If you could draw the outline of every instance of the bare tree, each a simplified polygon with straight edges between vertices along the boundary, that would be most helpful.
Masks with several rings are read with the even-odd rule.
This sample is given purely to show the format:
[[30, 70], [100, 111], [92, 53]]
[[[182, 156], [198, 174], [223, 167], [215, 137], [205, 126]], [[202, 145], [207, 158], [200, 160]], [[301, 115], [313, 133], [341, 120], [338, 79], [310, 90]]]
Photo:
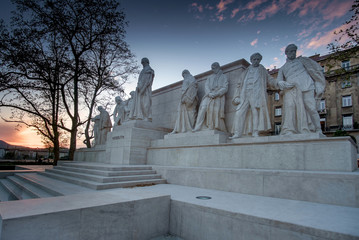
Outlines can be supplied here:
[[16, 122], [35, 129], [43, 137], [44, 141], [52, 144], [54, 151], [54, 164], [56, 165], [59, 158], [60, 143], [61, 139], [60, 132], [58, 125], [61, 110], [60, 103], [60, 87], [62, 76], [61, 72], [65, 71], [61, 62], [66, 52], [62, 43], [57, 40], [57, 35], [52, 33], [42, 33], [28, 25], [22, 23], [21, 19], [17, 19], [13, 21], [18, 23], [12, 31], [8, 32], [2, 23], [0, 27], [1, 34], [0, 39], [0, 59], [2, 67], [0, 73], [0, 91], [2, 94], [0, 101], [0, 108], [10, 108], [12, 112], [11, 119], [3, 119], [8, 122]]
[[[52, 50], [51, 54], [43, 55], [44, 63], [49, 64], [50, 60], [57, 59], [58, 65], [53, 72], [58, 74], [54, 89], [58, 107], [54, 106], [55, 112], [64, 111], [68, 117], [54, 118], [56, 128], [60, 128], [70, 133], [70, 147], [69, 158], [73, 159], [79, 127], [89, 123], [96, 102], [101, 93], [107, 89], [122, 91], [122, 84], [126, 79], [126, 74], [130, 74], [136, 70], [132, 55], [125, 40], [125, 28], [127, 24], [124, 13], [119, 7], [119, 2], [115, 0], [11, 0], [17, 7], [12, 25], [16, 26], [11, 33], [12, 37], [22, 38], [25, 43], [34, 33], [38, 38], [38, 46], [34, 43], [31, 51], [25, 51], [25, 56], [30, 64], [35, 53], [41, 51], [50, 53], [49, 49]], [[81, 104], [86, 104], [87, 113], [85, 117], [80, 115]], [[25, 86], [28, 96], [36, 96], [35, 90]], [[20, 63], [18, 68], [22, 67], [22, 72], [29, 72], [28, 67]], [[9, 41], [9, 45], [14, 49], [23, 47]], [[48, 36], [53, 36], [54, 46], [51, 48], [51, 40]], [[28, 105], [37, 99], [28, 99]], [[61, 51], [61, 56], [56, 55], [57, 51]], [[4, 80], [9, 74], [3, 73]], [[5, 55], [0, 61], [6, 61]], [[65, 123], [68, 118], [71, 124]], [[88, 131], [89, 127], [86, 127], [85, 132]], [[17, 108], [21, 111], [25, 110]]]

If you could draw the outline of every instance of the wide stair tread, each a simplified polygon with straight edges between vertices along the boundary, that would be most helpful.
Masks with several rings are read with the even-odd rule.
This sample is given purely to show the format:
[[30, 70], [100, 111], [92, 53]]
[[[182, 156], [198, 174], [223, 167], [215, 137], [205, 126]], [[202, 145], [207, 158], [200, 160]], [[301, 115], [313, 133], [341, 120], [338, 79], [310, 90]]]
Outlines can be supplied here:
[[76, 168], [94, 169], [96, 170], [115, 171], [121, 171], [140, 170], [152, 170], [152, 166], [142, 165], [119, 165], [109, 164], [91, 163], [87, 163], [69, 162], [59, 162], [58, 166], [64, 166]]
[[14, 176], [9, 176], [8, 179], [14, 183], [17, 187], [23, 190], [28, 193], [28, 194], [34, 198], [40, 198], [53, 197], [54, 195], [38, 187], [26, 180], [16, 175]]
[[67, 176], [78, 178], [86, 180], [91, 181], [102, 183], [116, 182], [125, 181], [137, 180], [152, 179], [161, 178], [161, 175], [157, 174], [143, 175], [129, 175], [125, 176], [107, 177], [89, 174], [87, 174], [76, 172], [71, 172], [62, 170], [54, 169], [49, 169], [45, 172], [49, 172]]
[[16, 175], [31, 182], [46, 191], [47, 191], [56, 196], [68, 195], [86, 191], [89, 191], [89, 189], [73, 184], [55, 179], [44, 175], [39, 172], [40, 173], [36, 173], [16, 174]]
[[10, 201], [11, 200], [15, 200], [6, 189], [2, 184], [0, 181], [0, 202]]
[[156, 174], [156, 170], [128, 170], [124, 171], [124, 170], [119, 171], [115, 171], [90, 169], [80, 168], [65, 166], [57, 166], [53, 169], [59, 170], [73, 172], [77, 172], [85, 174], [91, 174], [100, 176], [111, 177], [119, 176], [138, 175], [145, 175]]
[[148, 179], [144, 180], [124, 181], [120, 182], [102, 183], [87, 180], [78, 178], [76, 177], [68, 176], [48, 171], [40, 173], [39, 174], [53, 178], [63, 181], [89, 188], [98, 190], [114, 188], [128, 187], [135, 186], [148, 185], [157, 184], [161, 184], [166, 183], [166, 180], [162, 179]]
[[30, 199], [34, 197], [30, 195], [30, 194], [23, 190], [17, 187], [17, 185], [10, 180], [8, 179], [0, 179], [0, 181], [2, 185], [9, 194], [11, 195], [8, 200], [15, 200]]

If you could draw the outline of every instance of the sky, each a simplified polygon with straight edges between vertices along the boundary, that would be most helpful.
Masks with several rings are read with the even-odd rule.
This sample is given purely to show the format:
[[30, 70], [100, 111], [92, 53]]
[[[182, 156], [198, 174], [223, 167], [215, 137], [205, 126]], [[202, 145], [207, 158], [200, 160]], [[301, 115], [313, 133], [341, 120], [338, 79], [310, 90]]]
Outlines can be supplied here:
[[[286, 60], [284, 49], [288, 44], [293, 43], [298, 46], [298, 55], [309, 56], [316, 54], [326, 55], [329, 51], [327, 45], [337, 38], [333, 31], [338, 31], [351, 15], [350, 9], [354, 0], [253, 0], [249, 1], [237, 0], [135, 0], [121, 0], [120, 5], [126, 15], [128, 23], [126, 40], [140, 65], [142, 57], [147, 57], [155, 72], [155, 76], [152, 88], [154, 90], [176, 82], [182, 80], [181, 72], [186, 68], [194, 75], [208, 71], [213, 62], [219, 62], [221, 66], [243, 58], [249, 62], [250, 55], [256, 52], [262, 53], [263, 58], [261, 64], [270, 69], [282, 67]], [[28, 146], [41, 146], [40, 138], [32, 131], [23, 128], [19, 131], [14, 130], [14, 126], [3, 122], [0, 118], [0, 139], [9, 143], [24, 144]], [[13, 9], [9, 0], [0, 0], [0, 16], [6, 20]], [[137, 82], [137, 76], [133, 76], [125, 87], [126, 94], [135, 89]]]

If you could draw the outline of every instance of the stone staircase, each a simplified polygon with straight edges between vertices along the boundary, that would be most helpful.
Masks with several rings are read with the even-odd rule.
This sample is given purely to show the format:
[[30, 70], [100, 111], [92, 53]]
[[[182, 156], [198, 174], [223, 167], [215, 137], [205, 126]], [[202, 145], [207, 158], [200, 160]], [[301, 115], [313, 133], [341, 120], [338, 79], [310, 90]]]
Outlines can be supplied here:
[[59, 165], [51, 169], [47, 169], [43, 172], [33, 173], [17, 173], [4, 179], [0, 179], [0, 201], [22, 200], [23, 199], [42, 198], [68, 195], [81, 192], [117, 188], [144, 186], [167, 183], [166, 181], [149, 166], [136, 165], [130, 166], [90, 163], [60, 162]]

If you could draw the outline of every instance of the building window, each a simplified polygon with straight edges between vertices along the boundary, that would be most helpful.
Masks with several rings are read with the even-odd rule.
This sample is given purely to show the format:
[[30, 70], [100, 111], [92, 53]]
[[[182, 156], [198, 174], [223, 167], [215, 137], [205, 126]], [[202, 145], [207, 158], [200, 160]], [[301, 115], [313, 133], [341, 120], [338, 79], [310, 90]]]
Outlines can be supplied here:
[[341, 87], [342, 89], [346, 88], [350, 88], [352, 85], [350, 79], [345, 79], [347, 80], [343, 80], [341, 83]]
[[319, 110], [321, 113], [325, 112], [326, 108], [326, 106], [325, 99], [323, 99], [320, 101]]
[[275, 116], [281, 116], [282, 115], [281, 111], [281, 107], [276, 107], [275, 110]]
[[275, 135], [279, 135], [281, 130], [281, 123], [275, 123], [274, 128], [275, 131], [274, 132]]
[[279, 93], [276, 92], [274, 96], [274, 100], [277, 101], [279, 101], [280, 97]]
[[352, 99], [351, 95], [347, 95], [349, 96], [343, 96], [342, 99], [342, 107], [348, 107], [352, 106]]
[[347, 115], [343, 116], [343, 128], [344, 130], [348, 130], [353, 129], [353, 116], [351, 115]]
[[325, 66], [321, 66], [322, 68], [322, 72], [325, 73]]
[[341, 63], [343, 69], [348, 70], [349, 70], [350, 66], [350, 61], [348, 60], [344, 61], [342, 61], [342, 65]]

